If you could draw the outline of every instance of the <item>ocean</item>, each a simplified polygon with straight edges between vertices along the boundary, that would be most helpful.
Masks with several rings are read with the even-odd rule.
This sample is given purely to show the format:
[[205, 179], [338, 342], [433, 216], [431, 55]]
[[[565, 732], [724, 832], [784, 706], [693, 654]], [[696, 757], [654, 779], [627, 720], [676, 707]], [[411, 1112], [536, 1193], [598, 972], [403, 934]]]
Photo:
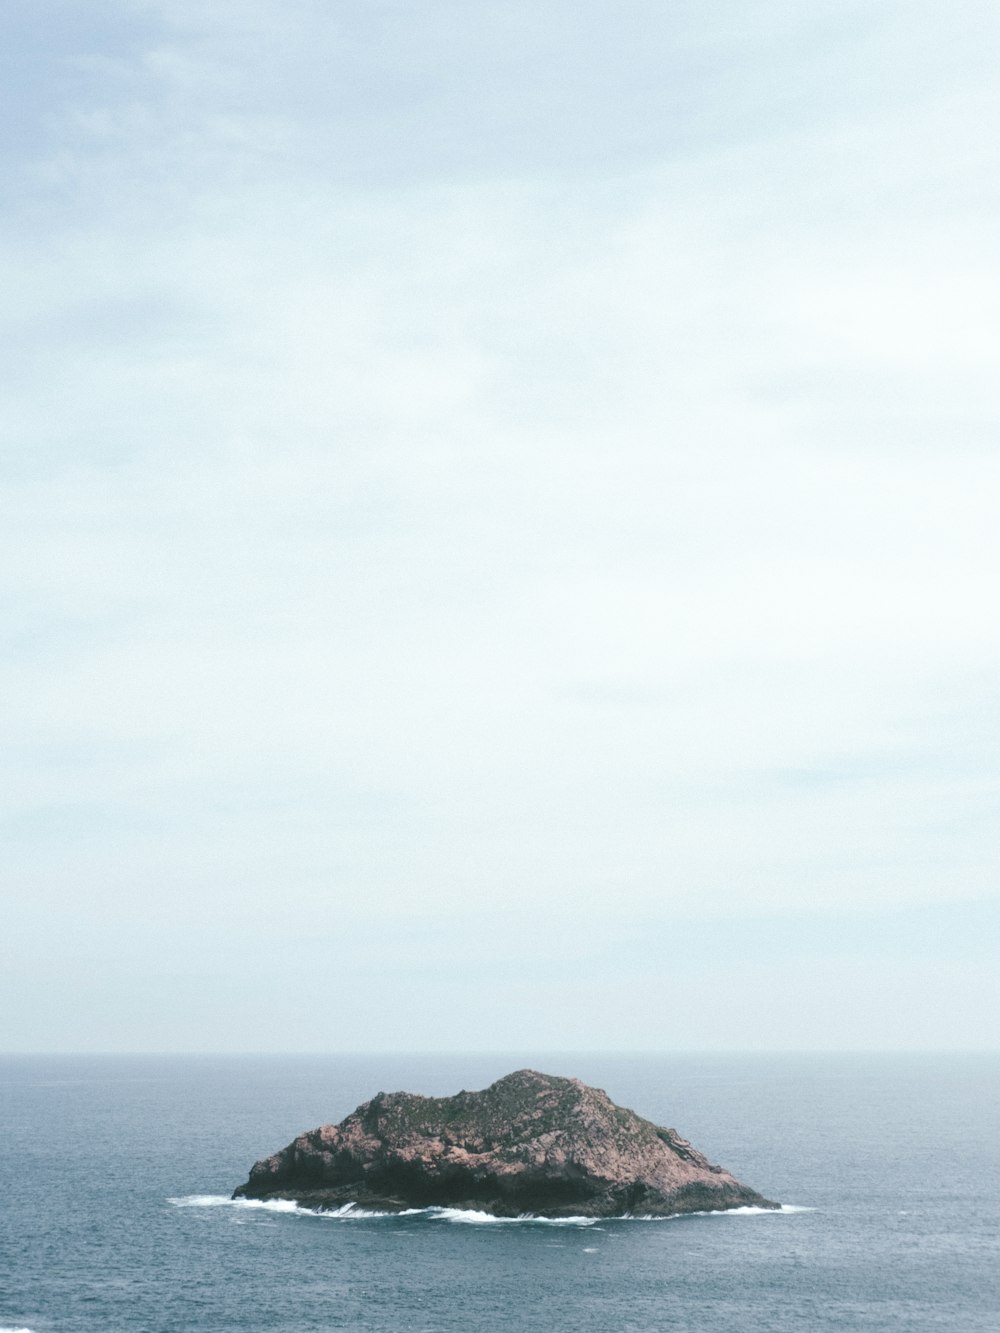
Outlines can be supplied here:
[[[1000, 1316], [1000, 1055], [524, 1055], [456, 1056], [163, 1057], [19, 1056], [0, 1060], [0, 1333], [324, 1333], [328, 1330], [411, 1333], [445, 1330], [734, 1330], [739, 1333], [821, 1330], [998, 1332]], [[377, 1091], [402, 1089], [437, 1095], [480, 1086], [525, 1065], [602, 1086], [614, 1100], [678, 1131], [744, 1182], [785, 1205], [782, 1211], [578, 1222], [504, 1221], [439, 1209], [401, 1216], [313, 1215], [293, 1207], [228, 1202], [255, 1159], [282, 1147], [301, 1130], [339, 1119]]]

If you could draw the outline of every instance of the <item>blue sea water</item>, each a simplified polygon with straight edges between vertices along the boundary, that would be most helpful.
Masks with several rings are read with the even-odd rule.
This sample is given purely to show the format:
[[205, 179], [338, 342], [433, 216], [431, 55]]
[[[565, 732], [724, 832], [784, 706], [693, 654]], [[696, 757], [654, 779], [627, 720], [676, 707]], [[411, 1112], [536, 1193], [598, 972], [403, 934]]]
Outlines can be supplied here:
[[[1000, 1057], [993, 1055], [907, 1056], [473, 1056], [463, 1057], [6, 1057], [0, 1060], [0, 1333], [297, 1333], [468, 1330], [756, 1330], [989, 1331], [1000, 1330]], [[227, 1202], [255, 1160], [315, 1124], [338, 1120], [377, 1090], [407, 1089], [437, 1095], [479, 1086], [528, 1063], [603, 1086], [615, 1100], [677, 1130], [747, 1183], [790, 1206], [785, 1211], [582, 1223], [500, 1222], [438, 1210], [396, 1217], [324, 1216]]]

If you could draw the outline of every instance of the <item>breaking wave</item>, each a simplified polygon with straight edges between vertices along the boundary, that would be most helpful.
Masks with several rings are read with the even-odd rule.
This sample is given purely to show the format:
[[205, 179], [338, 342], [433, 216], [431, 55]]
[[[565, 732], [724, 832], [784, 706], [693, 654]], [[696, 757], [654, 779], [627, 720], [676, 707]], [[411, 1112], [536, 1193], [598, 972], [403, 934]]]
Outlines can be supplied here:
[[[610, 1218], [575, 1216], [548, 1218], [526, 1213], [516, 1217], [498, 1217], [483, 1211], [439, 1206], [406, 1209], [392, 1212], [367, 1209], [348, 1203], [336, 1209], [312, 1209], [303, 1207], [292, 1200], [277, 1200], [233, 1199], [223, 1195], [191, 1195], [167, 1199], [170, 1204], [184, 1208], [208, 1208], [225, 1207], [241, 1211], [263, 1211], [290, 1214], [324, 1220], [344, 1221], [422, 1217], [428, 1220], [453, 1224], [499, 1226], [524, 1224], [555, 1227], [589, 1227], [601, 1222], [678, 1221], [684, 1217], [772, 1215], [815, 1211], [808, 1207], [787, 1204], [775, 1209], [754, 1206], [663, 1216], [628, 1214]], [[0, 1329], [0, 1333], [30, 1333], [30, 1331]]]
[[422, 1211], [428, 1215], [429, 1219], [468, 1225], [505, 1225], [529, 1223], [535, 1225], [589, 1227], [602, 1219], [580, 1216], [570, 1216], [558, 1218], [546, 1218], [531, 1214], [525, 1214], [515, 1217], [499, 1217], [477, 1210], [450, 1208], [431, 1208]]
[[631, 1214], [612, 1220], [658, 1221], [677, 1221], [687, 1217], [773, 1216], [780, 1214], [808, 1213], [816, 1211], [813, 1207], [788, 1204], [783, 1204], [775, 1208], [747, 1205], [730, 1209], [706, 1210], [662, 1216]]
[[198, 1208], [229, 1207], [237, 1209], [265, 1210], [273, 1212], [311, 1214], [310, 1210], [304, 1209], [291, 1200], [263, 1200], [233, 1199], [224, 1195], [191, 1195], [179, 1197], [171, 1197], [166, 1201], [177, 1207], [193, 1207]]
[[352, 1202], [335, 1209], [311, 1209], [303, 1207], [291, 1200], [258, 1200], [212, 1195], [192, 1195], [168, 1198], [168, 1202], [176, 1207], [191, 1208], [227, 1207], [239, 1210], [260, 1210], [337, 1221], [423, 1217], [428, 1220], [471, 1225], [504, 1225], [527, 1223], [555, 1226], [589, 1226], [603, 1219], [579, 1216], [556, 1218], [545, 1218], [527, 1214], [516, 1217], [499, 1217], [477, 1210], [442, 1207], [411, 1208], [395, 1211], [381, 1211], [362, 1208]]

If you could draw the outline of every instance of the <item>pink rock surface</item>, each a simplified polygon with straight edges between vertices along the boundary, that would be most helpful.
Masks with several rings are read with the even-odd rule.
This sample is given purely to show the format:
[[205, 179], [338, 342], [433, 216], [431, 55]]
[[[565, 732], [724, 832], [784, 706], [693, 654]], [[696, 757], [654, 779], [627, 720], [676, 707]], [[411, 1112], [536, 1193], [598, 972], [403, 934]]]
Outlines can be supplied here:
[[233, 1197], [292, 1199], [307, 1207], [338, 1208], [347, 1203], [388, 1211], [436, 1205], [473, 1208], [506, 1217], [529, 1213], [545, 1216], [613, 1216], [628, 1213], [659, 1215], [750, 1206], [777, 1207], [703, 1156], [673, 1130], [660, 1127], [613, 1103], [606, 1093], [576, 1080], [522, 1070], [502, 1078], [485, 1090], [436, 1099], [407, 1093], [378, 1094], [336, 1125], [323, 1125], [298, 1137], [283, 1150], [254, 1164], [248, 1182], [237, 1189]]

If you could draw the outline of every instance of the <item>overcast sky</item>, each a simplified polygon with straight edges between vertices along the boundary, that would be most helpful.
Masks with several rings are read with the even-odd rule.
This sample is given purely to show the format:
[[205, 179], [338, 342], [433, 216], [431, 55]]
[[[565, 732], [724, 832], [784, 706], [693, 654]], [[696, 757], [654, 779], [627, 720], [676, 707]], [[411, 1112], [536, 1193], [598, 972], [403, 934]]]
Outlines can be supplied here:
[[1, 1050], [708, 1049], [995, 1047], [1000, 1009], [998, 487], [1000, 9], [985, 0], [230, 0], [16, 0], [5, 10], [0, 238], [2, 521], [0, 528]]

